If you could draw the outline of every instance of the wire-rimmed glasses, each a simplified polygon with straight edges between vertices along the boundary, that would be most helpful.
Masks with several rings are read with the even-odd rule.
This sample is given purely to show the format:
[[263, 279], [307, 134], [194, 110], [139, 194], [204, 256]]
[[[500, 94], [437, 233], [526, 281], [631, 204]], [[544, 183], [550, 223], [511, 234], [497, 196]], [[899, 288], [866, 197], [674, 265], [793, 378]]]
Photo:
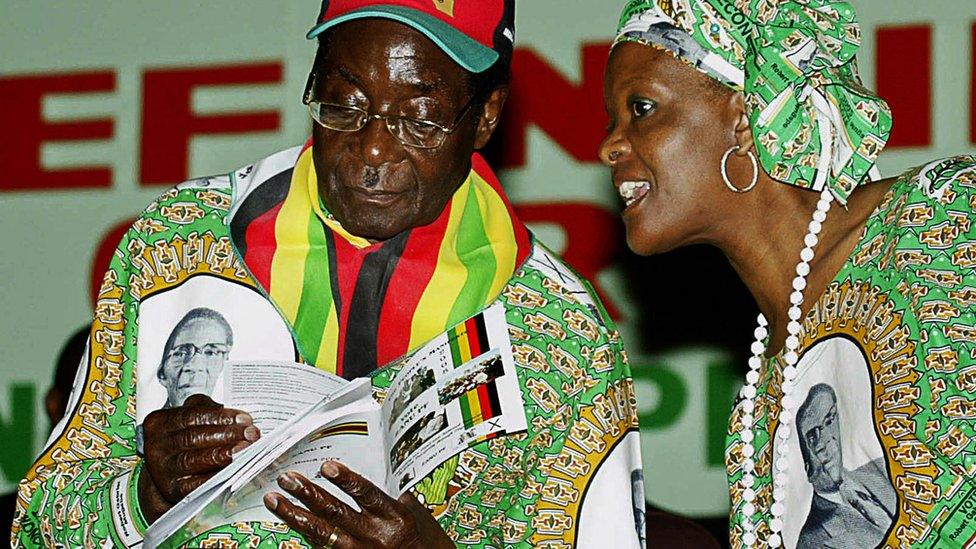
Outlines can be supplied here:
[[330, 130], [350, 133], [362, 130], [371, 120], [382, 120], [389, 131], [399, 142], [406, 146], [423, 149], [431, 149], [439, 147], [450, 134], [454, 132], [474, 104], [478, 94], [473, 94], [461, 109], [451, 124], [445, 126], [436, 122], [399, 115], [390, 115], [372, 114], [358, 107], [311, 100], [307, 95], [304, 102], [308, 107], [311, 116], [317, 123]]

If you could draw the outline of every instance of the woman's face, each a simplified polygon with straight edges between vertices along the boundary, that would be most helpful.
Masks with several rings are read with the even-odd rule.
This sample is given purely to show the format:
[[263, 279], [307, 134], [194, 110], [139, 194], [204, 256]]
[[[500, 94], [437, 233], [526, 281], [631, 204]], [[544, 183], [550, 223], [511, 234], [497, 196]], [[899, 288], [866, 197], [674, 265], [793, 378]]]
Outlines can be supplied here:
[[[720, 177], [720, 165], [724, 152], [734, 145], [737, 116], [732, 92], [723, 89], [703, 74], [660, 49], [636, 43], [622, 43], [614, 48], [610, 57], [605, 80], [605, 103], [610, 119], [609, 134], [601, 146], [601, 159], [612, 171], [613, 182], [627, 205], [622, 214], [626, 229], [628, 246], [635, 252], [644, 255], [659, 253], [690, 244], [712, 241], [718, 224], [732, 211], [729, 205], [733, 196], [725, 187]], [[729, 174], [737, 182], [738, 171]]]

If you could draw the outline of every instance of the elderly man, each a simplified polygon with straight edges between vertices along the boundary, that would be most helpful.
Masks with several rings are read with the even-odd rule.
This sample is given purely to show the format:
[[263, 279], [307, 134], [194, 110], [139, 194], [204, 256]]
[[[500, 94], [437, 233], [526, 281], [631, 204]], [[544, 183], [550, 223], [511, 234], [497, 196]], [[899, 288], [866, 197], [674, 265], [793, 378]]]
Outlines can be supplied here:
[[[157, 312], [205, 307], [228, 312], [240, 304], [226, 296], [247, 287], [274, 306], [240, 313], [255, 338], [286, 325], [294, 340], [294, 355], [278, 356], [252, 341], [234, 350], [240, 360], [297, 360], [347, 378], [369, 376], [378, 394], [388, 388], [395, 370], [382, 367], [496, 302], [504, 306], [529, 430], [482, 441], [452, 457], [397, 500], [353, 472], [358, 464], [326, 462], [320, 473], [359, 503], [356, 511], [297, 473], [278, 478], [281, 491], [265, 494], [265, 505], [279, 520], [228, 524], [200, 534], [189, 547], [393, 547], [575, 545], [639, 546], [631, 477], [640, 467], [633, 390], [618, 335], [585, 282], [537, 243], [516, 217], [495, 176], [475, 150], [488, 143], [505, 103], [514, 36], [514, 0], [327, 0], [309, 37], [318, 39], [319, 47], [304, 99], [315, 123], [310, 143], [271, 156], [226, 176], [183, 183], [149, 207], [124, 238], [101, 289], [82, 395], [70, 421], [22, 481], [14, 545], [139, 545], [146, 527], [231, 461], [234, 453], [261, 437], [246, 411], [227, 409], [202, 395], [145, 415], [143, 453], [134, 445], [135, 417], [142, 417], [154, 384], [138, 383], [139, 313], [142, 302], [151, 299]], [[208, 279], [206, 292], [172, 292], [198, 276]]]
[[819, 548], [874, 547], [880, 543], [894, 520], [896, 507], [896, 495], [886, 473], [883, 457], [873, 460], [853, 470], [844, 468], [836, 393], [829, 385], [821, 383], [813, 386], [797, 413], [797, 424], [801, 453], [808, 478], [814, 492], [809, 513], [799, 535], [797, 548]]
[[233, 343], [233, 332], [228, 322], [220, 313], [205, 307], [199, 307], [188, 312], [177, 324], [172, 331], [164, 347], [163, 354], [157, 373], [157, 378], [166, 389], [167, 399], [164, 408], [170, 408], [182, 405], [187, 398], [195, 394], [211, 395], [216, 381], [223, 369]]

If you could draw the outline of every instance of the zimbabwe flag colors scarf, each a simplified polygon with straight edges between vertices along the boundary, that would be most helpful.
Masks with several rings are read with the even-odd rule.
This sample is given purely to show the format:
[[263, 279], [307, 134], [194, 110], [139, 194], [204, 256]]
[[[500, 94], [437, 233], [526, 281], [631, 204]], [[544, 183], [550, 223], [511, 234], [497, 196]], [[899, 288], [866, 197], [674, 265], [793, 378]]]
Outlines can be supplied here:
[[309, 144], [299, 156], [286, 188], [277, 193], [283, 198], [244, 227], [244, 262], [292, 327], [303, 357], [322, 369], [349, 378], [360, 377], [416, 348], [481, 309], [494, 300], [530, 252], [530, 239], [526, 227], [518, 220], [492, 171], [478, 153], [472, 156], [472, 170], [437, 220], [426, 226], [414, 228], [384, 242], [373, 243], [349, 233], [324, 210], [318, 195], [318, 185]]

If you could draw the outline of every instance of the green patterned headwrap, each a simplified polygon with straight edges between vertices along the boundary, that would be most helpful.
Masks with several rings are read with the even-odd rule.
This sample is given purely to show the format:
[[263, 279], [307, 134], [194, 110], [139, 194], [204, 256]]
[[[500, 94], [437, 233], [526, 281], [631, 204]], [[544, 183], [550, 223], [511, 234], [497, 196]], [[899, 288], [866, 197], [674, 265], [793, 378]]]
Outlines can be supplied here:
[[827, 185], [842, 204], [858, 185], [876, 177], [877, 171], [872, 169], [889, 136], [892, 122], [888, 105], [862, 85], [857, 71], [855, 55], [860, 46], [860, 30], [853, 7], [845, 0], [630, 0], [621, 16], [616, 42], [633, 41], [661, 48], [737, 91], [743, 92], [760, 162], [770, 176], [785, 183], [820, 191]]

